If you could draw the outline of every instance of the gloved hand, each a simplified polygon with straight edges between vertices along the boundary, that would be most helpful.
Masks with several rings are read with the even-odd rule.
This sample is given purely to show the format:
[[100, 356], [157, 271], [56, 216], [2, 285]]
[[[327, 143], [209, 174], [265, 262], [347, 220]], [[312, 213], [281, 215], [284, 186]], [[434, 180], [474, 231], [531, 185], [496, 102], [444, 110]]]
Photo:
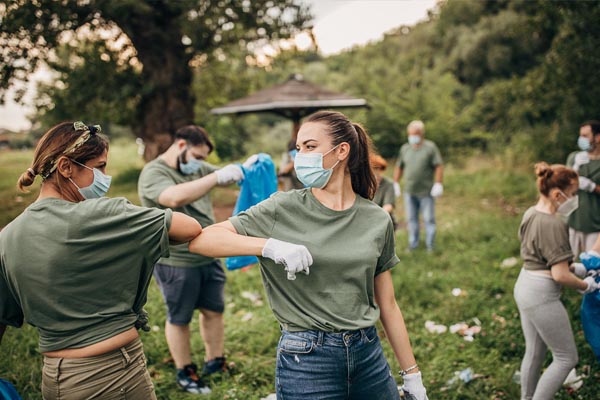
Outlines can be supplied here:
[[217, 185], [228, 185], [234, 182], [237, 182], [245, 178], [242, 169], [238, 165], [230, 164], [216, 171], [215, 172], [217, 176]]
[[258, 155], [256, 154], [251, 155], [253, 156], [248, 157], [246, 161], [242, 164], [245, 169], [246, 167], [246, 169], [250, 167], [257, 161], [258, 161]]
[[585, 266], [581, 263], [572, 263], [571, 266], [573, 268], [573, 272], [577, 277], [581, 278], [585, 278], [588, 272]]
[[593, 250], [589, 250], [591, 251], [580, 253], [579, 257], [581, 261], [588, 270], [600, 268], [600, 254]]
[[584, 290], [578, 290], [579, 293], [584, 295], [590, 293], [591, 293], [600, 288], [600, 285], [595, 281], [595, 277], [593, 276], [589, 276], [583, 279], [583, 281], [587, 283], [588, 287]]
[[267, 240], [267, 241], [262, 251], [262, 256], [268, 258], [272, 259], [275, 263], [284, 265], [285, 269], [288, 273], [287, 280], [295, 280], [296, 278], [295, 274], [301, 272], [305, 273], [307, 276], [309, 273], [309, 267], [313, 262], [312, 256], [306, 247], [302, 245], [298, 245], [271, 238]]
[[589, 153], [586, 151], [583, 151], [579, 152], [575, 155], [573, 169], [578, 172], [580, 166], [589, 163]]
[[435, 183], [434, 183], [430, 193], [431, 196], [435, 198], [441, 196], [443, 193], [443, 187], [442, 183], [437, 182]]
[[396, 197], [400, 197], [401, 195], [401, 190], [400, 186], [398, 182], [395, 182], [393, 183], [394, 193]]
[[422, 377], [421, 372], [416, 372], [418, 373], [407, 374], [403, 376], [404, 382], [402, 389], [405, 393], [409, 393], [411, 395], [417, 400], [428, 400], [425, 387], [422, 382]]
[[588, 178], [583, 176], [579, 176], [578, 180], [579, 184], [579, 189], [582, 190], [586, 191], [591, 193], [595, 191], [596, 185], [592, 180]]

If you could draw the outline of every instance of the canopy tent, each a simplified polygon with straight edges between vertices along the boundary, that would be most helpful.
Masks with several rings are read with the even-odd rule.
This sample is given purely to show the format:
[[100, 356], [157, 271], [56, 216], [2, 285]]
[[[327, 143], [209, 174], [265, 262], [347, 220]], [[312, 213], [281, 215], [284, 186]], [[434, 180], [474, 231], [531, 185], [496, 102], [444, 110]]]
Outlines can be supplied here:
[[298, 131], [301, 119], [315, 111], [323, 109], [357, 107], [368, 107], [366, 100], [331, 91], [304, 80], [301, 74], [293, 74], [286, 82], [261, 90], [243, 98], [235, 100], [223, 106], [210, 110], [214, 114], [239, 114], [263, 112], [272, 112], [292, 120], [293, 124], [292, 136], [294, 139]]

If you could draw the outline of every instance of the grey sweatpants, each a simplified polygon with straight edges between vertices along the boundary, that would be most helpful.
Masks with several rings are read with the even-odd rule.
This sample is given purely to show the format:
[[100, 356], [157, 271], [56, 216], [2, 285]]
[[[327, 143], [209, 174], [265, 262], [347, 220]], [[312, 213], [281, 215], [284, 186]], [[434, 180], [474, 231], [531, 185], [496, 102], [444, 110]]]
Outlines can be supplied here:
[[[578, 362], [577, 350], [568, 314], [560, 299], [560, 285], [551, 278], [532, 274], [522, 269], [514, 288], [514, 295], [519, 311], [526, 345], [526, 349], [521, 366], [521, 400], [551, 400], [558, 391], [570, 371]], [[543, 362], [548, 348], [550, 348], [553, 358], [552, 362], [540, 377]]]

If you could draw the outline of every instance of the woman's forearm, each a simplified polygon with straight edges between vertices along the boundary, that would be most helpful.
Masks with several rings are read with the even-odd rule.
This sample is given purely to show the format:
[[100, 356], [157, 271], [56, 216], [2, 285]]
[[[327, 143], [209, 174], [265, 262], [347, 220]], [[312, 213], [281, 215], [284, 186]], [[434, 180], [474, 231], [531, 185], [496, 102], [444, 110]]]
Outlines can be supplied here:
[[[400, 367], [404, 370], [416, 364], [416, 361], [413, 353], [408, 334], [401, 311], [396, 303], [393, 304], [395, 305], [381, 308], [381, 314], [380, 318], [386, 334]], [[418, 369], [415, 369], [410, 372], [418, 372]]]
[[204, 228], [203, 232], [190, 242], [189, 247], [190, 252], [216, 258], [235, 256], [260, 256], [267, 239], [251, 237], [239, 235], [229, 221]]

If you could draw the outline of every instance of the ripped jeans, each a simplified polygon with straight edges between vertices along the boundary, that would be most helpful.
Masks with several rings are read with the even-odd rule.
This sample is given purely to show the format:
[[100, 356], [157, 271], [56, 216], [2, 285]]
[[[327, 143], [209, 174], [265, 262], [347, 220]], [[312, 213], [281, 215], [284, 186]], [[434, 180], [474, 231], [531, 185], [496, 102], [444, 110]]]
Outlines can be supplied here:
[[369, 399], [388, 400], [400, 400], [397, 386], [383, 352], [375, 326], [364, 329], [334, 333], [313, 330], [296, 332], [283, 331], [278, 345], [276, 369], [276, 391], [278, 400], [365, 400]]

